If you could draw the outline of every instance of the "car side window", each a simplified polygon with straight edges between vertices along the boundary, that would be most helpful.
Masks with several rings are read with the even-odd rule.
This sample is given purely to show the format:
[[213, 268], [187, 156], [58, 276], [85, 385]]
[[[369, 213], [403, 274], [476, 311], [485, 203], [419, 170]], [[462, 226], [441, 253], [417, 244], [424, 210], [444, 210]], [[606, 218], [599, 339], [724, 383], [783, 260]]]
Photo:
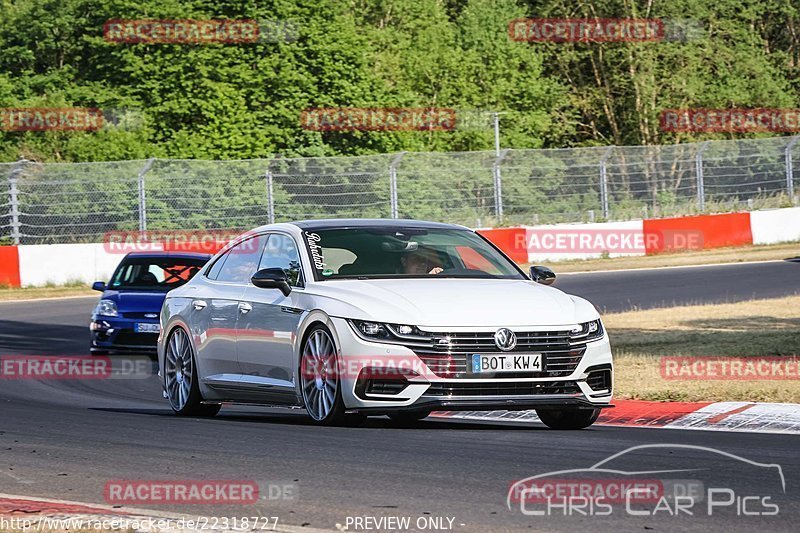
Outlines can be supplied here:
[[[267, 237], [266, 235], [260, 235], [255, 237], [241, 242], [227, 252], [224, 261], [217, 274], [216, 281], [246, 283], [258, 269], [259, 262]], [[215, 264], [211, 269], [214, 270]]]
[[295, 287], [303, 287], [303, 279], [298, 249], [295, 242], [290, 236], [274, 233], [269, 235], [258, 269], [273, 268], [281, 268], [286, 274], [289, 285]]
[[206, 273], [205, 276], [210, 279], [215, 280], [217, 279], [219, 272], [224, 264], [229, 254], [226, 253], [217, 259], [212, 265]]

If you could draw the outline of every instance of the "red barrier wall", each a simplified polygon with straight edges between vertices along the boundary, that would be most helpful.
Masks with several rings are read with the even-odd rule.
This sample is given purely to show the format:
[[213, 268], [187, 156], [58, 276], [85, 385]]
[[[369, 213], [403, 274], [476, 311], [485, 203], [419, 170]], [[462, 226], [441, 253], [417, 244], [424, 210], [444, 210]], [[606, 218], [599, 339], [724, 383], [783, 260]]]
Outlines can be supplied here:
[[650, 255], [672, 250], [705, 249], [732, 246], [750, 245], [753, 241], [750, 223], [750, 213], [733, 213], [729, 214], [688, 216], [687, 217], [643, 220], [646, 255]]
[[20, 287], [20, 275], [18, 250], [17, 246], [0, 246], [0, 285], [9, 285], [13, 287]]
[[489, 240], [516, 262], [521, 263], [528, 263], [528, 255], [526, 239], [527, 232], [526, 228], [501, 228], [499, 229], [491, 229], [477, 230], [477, 232]]

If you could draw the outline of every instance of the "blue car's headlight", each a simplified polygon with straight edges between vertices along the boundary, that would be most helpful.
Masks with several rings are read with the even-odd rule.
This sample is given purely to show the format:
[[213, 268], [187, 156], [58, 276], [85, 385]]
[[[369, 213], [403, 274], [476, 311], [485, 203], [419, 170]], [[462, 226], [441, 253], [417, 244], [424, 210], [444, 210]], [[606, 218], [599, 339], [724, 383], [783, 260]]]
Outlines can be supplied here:
[[99, 316], [118, 317], [118, 311], [117, 304], [113, 300], [105, 299], [101, 299], [95, 309], [95, 314]]
[[578, 327], [570, 331], [570, 342], [574, 343], [585, 342], [599, 339], [603, 337], [604, 331], [602, 323], [600, 319], [596, 319], [596, 320], [580, 324]]

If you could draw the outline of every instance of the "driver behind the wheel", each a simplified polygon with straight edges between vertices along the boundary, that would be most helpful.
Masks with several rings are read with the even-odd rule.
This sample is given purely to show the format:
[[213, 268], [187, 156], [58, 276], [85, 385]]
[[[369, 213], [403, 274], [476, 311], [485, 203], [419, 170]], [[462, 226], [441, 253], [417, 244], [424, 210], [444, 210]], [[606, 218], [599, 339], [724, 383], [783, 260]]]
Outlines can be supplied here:
[[440, 266], [436, 265], [430, 256], [421, 248], [415, 251], [407, 253], [401, 256], [401, 265], [404, 274], [429, 274], [433, 275], [441, 273], [444, 269]]

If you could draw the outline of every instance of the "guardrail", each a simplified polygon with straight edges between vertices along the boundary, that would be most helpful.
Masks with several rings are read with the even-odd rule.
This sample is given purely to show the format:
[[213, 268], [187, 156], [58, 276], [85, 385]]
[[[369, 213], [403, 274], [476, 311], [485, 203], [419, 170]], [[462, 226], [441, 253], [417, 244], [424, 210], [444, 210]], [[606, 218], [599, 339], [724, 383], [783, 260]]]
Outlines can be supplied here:
[[444, 153], [402, 153], [352, 157], [286, 158], [222, 161], [156, 159], [89, 163], [39, 163], [27, 161], [0, 164], [0, 180], [5, 177], [7, 197], [0, 196], [0, 241], [10, 244], [99, 242], [108, 231], [180, 229], [248, 228], [274, 221], [329, 217], [373, 217], [426, 219], [459, 223], [474, 227], [621, 220], [792, 206], [798, 204], [794, 184], [799, 136], [655, 146], [601, 147]]

